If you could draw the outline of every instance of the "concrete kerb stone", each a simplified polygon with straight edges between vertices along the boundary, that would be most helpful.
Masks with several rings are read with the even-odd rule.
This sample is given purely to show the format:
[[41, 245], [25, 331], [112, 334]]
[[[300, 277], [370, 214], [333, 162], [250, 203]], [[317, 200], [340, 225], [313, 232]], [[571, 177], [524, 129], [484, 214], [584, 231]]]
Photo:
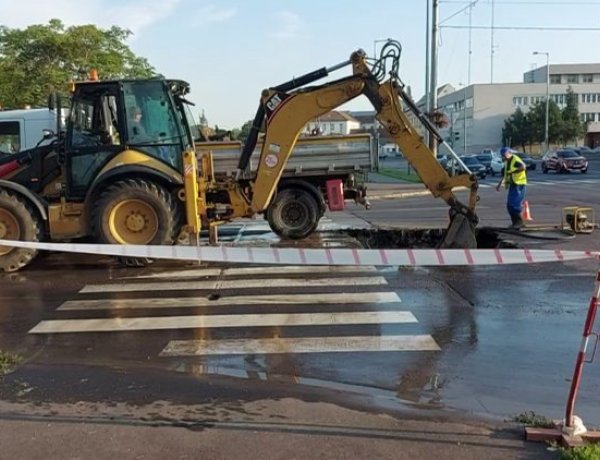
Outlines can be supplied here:
[[432, 194], [427, 190], [418, 190], [414, 191], [392, 192], [386, 191], [388, 192], [370, 193], [367, 194], [367, 198], [371, 201], [391, 199], [399, 199], [420, 196], [429, 196]]

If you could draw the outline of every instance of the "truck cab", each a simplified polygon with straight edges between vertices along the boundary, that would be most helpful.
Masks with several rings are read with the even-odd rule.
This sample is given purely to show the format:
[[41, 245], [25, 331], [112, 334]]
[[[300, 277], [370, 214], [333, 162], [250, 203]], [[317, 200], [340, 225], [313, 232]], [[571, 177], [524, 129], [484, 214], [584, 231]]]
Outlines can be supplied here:
[[34, 109], [27, 109], [0, 111], [0, 154], [12, 154], [35, 147], [44, 137], [44, 130], [55, 130], [57, 125], [57, 115], [56, 111], [45, 108], [36, 108]]

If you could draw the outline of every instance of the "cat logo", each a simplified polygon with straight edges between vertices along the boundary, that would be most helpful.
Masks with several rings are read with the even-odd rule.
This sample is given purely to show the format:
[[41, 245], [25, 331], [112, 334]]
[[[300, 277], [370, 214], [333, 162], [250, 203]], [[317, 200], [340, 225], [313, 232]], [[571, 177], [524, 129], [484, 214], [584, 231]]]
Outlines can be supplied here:
[[266, 103], [266, 106], [268, 110], [272, 112], [273, 111], [281, 104], [282, 100], [278, 94], [274, 94]]

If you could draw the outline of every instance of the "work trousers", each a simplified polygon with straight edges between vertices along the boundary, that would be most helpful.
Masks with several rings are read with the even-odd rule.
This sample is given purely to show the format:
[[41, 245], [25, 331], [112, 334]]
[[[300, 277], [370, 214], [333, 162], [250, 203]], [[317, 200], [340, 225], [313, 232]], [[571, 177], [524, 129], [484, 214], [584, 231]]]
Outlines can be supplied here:
[[522, 209], [522, 205], [525, 198], [526, 189], [526, 185], [520, 185], [510, 184], [508, 191], [507, 202], [507, 209], [509, 214], [511, 218], [515, 219], [521, 216]]

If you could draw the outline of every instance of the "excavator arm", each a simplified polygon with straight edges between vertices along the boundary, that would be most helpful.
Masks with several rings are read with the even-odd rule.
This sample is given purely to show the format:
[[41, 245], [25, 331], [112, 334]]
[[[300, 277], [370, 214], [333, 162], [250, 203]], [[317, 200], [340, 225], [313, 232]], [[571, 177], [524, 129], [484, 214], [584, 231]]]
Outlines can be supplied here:
[[[468, 173], [450, 177], [440, 165], [432, 152], [425, 143], [402, 109], [402, 101], [409, 107], [438, 141], [444, 141], [436, 129], [416, 107], [412, 101], [404, 92], [393, 70], [389, 79], [381, 83], [381, 65], [380, 60], [374, 65], [378, 67], [377, 75], [369, 68], [364, 51], [360, 50], [352, 54], [350, 60], [331, 69], [336, 69], [351, 63], [353, 70], [352, 76], [318, 86], [293, 89], [327, 75], [330, 69], [321, 69], [275, 88], [263, 90], [261, 104], [254, 121], [253, 129], [240, 160], [239, 168], [244, 169], [249, 154], [254, 150], [259, 130], [264, 126], [264, 138], [256, 177], [252, 185], [252, 193], [249, 207], [252, 214], [264, 211], [269, 205], [287, 161], [293, 150], [301, 131], [308, 122], [361, 95], [365, 95], [376, 110], [376, 117], [397, 144], [424, 184], [435, 197], [440, 197], [449, 205], [451, 222], [442, 245], [453, 248], [476, 247], [475, 228], [478, 221], [475, 211], [478, 184], [473, 174]], [[466, 187], [470, 192], [467, 206], [458, 200], [452, 190], [457, 187]], [[400, 46], [397, 42], [389, 42], [387, 46]], [[399, 59], [399, 51], [395, 58]], [[392, 69], [397, 69], [396, 63]]]

